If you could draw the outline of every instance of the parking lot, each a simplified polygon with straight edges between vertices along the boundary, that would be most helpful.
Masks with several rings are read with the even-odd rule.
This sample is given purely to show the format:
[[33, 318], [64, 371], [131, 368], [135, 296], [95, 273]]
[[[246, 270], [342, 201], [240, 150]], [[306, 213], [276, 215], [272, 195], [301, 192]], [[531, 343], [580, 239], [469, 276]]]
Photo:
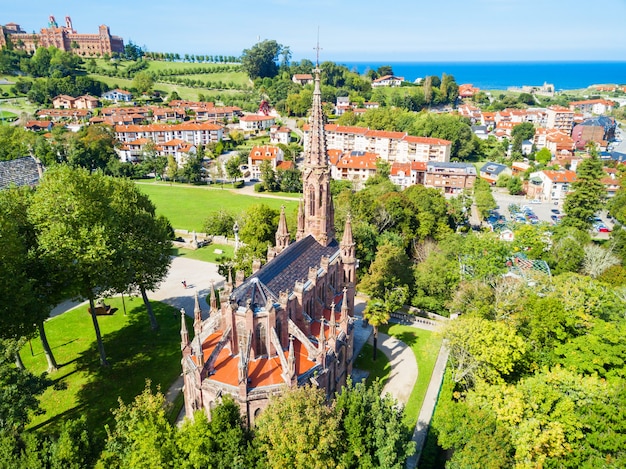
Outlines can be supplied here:
[[[507, 189], [493, 187], [492, 192], [498, 206], [497, 212], [501, 215], [505, 217], [506, 221], [512, 221], [512, 216], [509, 210], [509, 205], [514, 204], [521, 208], [525, 206], [529, 207], [536, 216], [539, 222], [545, 222], [552, 225], [554, 223], [551, 217], [556, 214], [552, 210], [558, 210], [562, 216], [564, 214], [562, 201], [556, 204], [553, 202], [540, 202], [532, 201], [524, 196], [515, 196], [509, 195]], [[604, 225], [611, 229], [613, 228], [613, 224], [608, 217], [606, 212], [601, 212], [599, 215]]]

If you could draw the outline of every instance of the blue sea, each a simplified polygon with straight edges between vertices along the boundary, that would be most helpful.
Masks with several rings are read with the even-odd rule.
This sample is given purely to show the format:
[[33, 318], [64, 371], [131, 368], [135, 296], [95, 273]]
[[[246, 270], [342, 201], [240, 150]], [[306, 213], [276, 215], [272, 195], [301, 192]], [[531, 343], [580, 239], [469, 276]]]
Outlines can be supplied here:
[[457, 84], [470, 83], [481, 89], [498, 89], [502, 90], [511, 87], [527, 85], [537, 86], [546, 83], [553, 84], [556, 90], [582, 89], [594, 84], [626, 84], [626, 62], [338, 62], [353, 70], [363, 73], [370, 69], [376, 69], [382, 65], [391, 65], [395, 76], [404, 77], [406, 81], [411, 81], [428, 76], [436, 75], [440, 77], [443, 73], [454, 76]]

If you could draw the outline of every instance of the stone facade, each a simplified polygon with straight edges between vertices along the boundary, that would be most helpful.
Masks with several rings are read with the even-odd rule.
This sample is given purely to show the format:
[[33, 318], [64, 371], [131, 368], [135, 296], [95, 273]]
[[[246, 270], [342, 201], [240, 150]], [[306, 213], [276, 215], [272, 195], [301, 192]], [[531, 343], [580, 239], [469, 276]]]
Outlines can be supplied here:
[[100, 25], [97, 34], [79, 34], [73, 29], [71, 20], [69, 16], [65, 17], [66, 25], [60, 27], [53, 16], [50, 16], [48, 27], [41, 29], [39, 33], [28, 33], [22, 30], [20, 26], [14, 23], [9, 23], [0, 27], [0, 48], [4, 47], [10, 41], [14, 48], [34, 53], [38, 47], [48, 47], [53, 46], [61, 50], [83, 56], [101, 56], [124, 52], [124, 43], [121, 37], [111, 35], [108, 26]]
[[290, 242], [284, 209], [281, 213], [275, 246], [269, 249], [267, 262], [262, 268], [259, 261], [254, 263], [252, 275], [245, 280], [242, 272], [237, 272], [234, 282], [231, 275], [220, 293], [220, 308], [217, 307], [217, 296], [212, 288], [209, 317], [204, 319], [197, 300], [194, 318], [194, 339], [190, 340], [182, 310], [181, 335], [182, 361], [186, 415], [192, 417], [194, 411], [202, 409], [210, 415], [210, 410], [225, 393], [231, 395], [238, 404], [249, 425], [253, 425], [272, 397], [291, 387], [312, 384], [324, 389], [329, 398], [344, 385], [352, 370], [353, 352], [353, 319], [356, 267], [355, 250], [350, 219], [346, 223], [341, 243], [334, 238], [334, 212], [330, 191], [330, 170], [327, 156], [318, 69], [316, 70], [311, 123], [311, 144], [305, 155], [303, 178], [304, 195], [299, 209], [296, 242]]

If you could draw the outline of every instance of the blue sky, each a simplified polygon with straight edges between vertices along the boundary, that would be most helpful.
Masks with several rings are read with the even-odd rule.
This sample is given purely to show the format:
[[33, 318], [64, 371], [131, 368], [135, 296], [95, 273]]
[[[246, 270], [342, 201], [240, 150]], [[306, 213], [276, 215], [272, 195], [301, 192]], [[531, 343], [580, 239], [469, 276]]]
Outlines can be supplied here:
[[371, 2], [359, 0], [241, 0], [226, 2], [178, 0], [120, 1], [66, 0], [62, 2], [35, 0], [24, 2], [1, 0], [0, 24], [15, 22], [28, 32], [46, 27], [49, 15], [54, 15], [60, 25], [68, 14], [79, 33], [95, 33], [99, 24], [109, 25], [111, 33], [153, 51], [205, 54], [237, 55], [260, 39], [273, 39], [291, 48], [293, 59], [314, 59], [318, 27], [320, 32], [321, 60], [352, 61], [416, 61], [619, 60], [626, 61], [626, 0], [597, 0], [593, 2], [578, 0], [405, 0]]

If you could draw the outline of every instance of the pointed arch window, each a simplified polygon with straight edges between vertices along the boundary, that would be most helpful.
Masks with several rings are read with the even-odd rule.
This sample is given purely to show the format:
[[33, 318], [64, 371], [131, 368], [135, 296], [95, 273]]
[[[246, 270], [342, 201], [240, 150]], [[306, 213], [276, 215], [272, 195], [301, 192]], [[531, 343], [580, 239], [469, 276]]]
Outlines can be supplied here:
[[267, 355], [267, 349], [266, 345], [267, 341], [267, 332], [266, 328], [264, 324], [261, 323], [257, 325], [256, 332], [256, 356]]

